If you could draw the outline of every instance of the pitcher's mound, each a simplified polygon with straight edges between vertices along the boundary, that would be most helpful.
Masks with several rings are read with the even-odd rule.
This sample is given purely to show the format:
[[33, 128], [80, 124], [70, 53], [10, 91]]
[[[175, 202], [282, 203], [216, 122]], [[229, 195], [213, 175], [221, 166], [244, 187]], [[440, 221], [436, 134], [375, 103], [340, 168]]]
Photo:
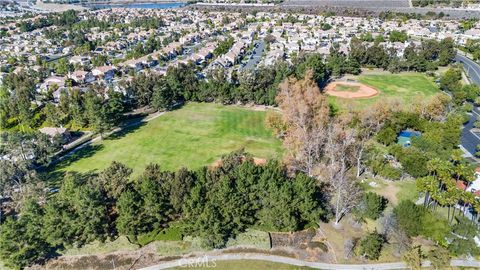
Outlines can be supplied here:
[[370, 86], [365, 85], [361, 83], [353, 82], [332, 82], [327, 85], [325, 89], [325, 93], [331, 96], [350, 99], [357, 98], [367, 98], [372, 97], [378, 95], [378, 91]]

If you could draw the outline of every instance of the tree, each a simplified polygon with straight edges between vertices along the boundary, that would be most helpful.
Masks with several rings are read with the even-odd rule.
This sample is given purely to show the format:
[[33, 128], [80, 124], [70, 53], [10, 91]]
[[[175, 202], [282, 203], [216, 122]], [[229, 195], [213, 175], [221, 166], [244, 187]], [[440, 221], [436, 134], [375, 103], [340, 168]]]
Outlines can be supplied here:
[[392, 30], [389, 34], [389, 38], [390, 42], [400, 42], [404, 43], [408, 38], [408, 36], [406, 32], [404, 31], [400, 31]]
[[141, 210], [142, 205], [141, 196], [134, 189], [128, 189], [123, 192], [117, 202], [118, 213], [118, 217], [116, 221], [116, 227], [119, 233], [124, 235], [128, 235], [136, 237], [139, 233], [147, 230], [141, 229], [143, 228], [142, 209]]
[[283, 112], [284, 121], [288, 124], [284, 141], [287, 151], [286, 162], [291, 169], [302, 172], [310, 176], [314, 176], [326, 181], [332, 186], [333, 190], [332, 202], [335, 210], [335, 221], [337, 225], [341, 218], [352, 209], [361, 192], [359, 187], [347, 173], [356, 160], [351, 154], [354, 150], [356, 142], [356, 131], [348, 126], [351, 119], [336, 119], [331, 116], [330, 108], [326, 99], [320, 92], [317, 85], [312, 79], [312, 75], [310, 71], [304, 79], [299, 81], [293, 78], [287, 80], [280, 85], [280, 91], [277, 97], [277, 101]]
[[355, 146], [355, 152], [357, 172], [356, 174], [357, 178], [360, 177], [361, 173], [363, 172], [362, 161], [367, 144], [374, 135], [378, 133], [392, 113], [392, 108], [389, 103], [379, 102], [365, 110], [362, 111], [359, 116], [355, 116], [358, 120], [356, 126], [356, 135], [357, 142]]
[[397, 136], [397, 133], [392, 127], [388, 126], [382, 129], [381, 129], [377, 135], [377, 140], [381, 143], [388, 146], [389, 145], [393, 144], [396, 140]]
[[171, 180], [164, 174], [157, 175], [149, 174], [149, 167], [147, 167], [145, 172], [138, 180], [135, 186], [143, 202], [141, 210], [142, 212], [142, 225], [144, 228], [144, 233], [156, 229], [166, 227], [169, 220], [171, 221], [172, 207], [169, 201], [168, 181]]
[[[298, 59], [300, 63], [296, 63], [295, 76], [296, 74], [297, 79], [301, 79], [310, 77], [316, 82], [318, 86], [324, 85], [327, 81], [329, 77], [329, 73], [324, 63], [323, 64], [323, 59], [320, 54], [314, 53], [316, 54], [310, 54]], [[312, 73], [307, 73], [310, 69]]]
[[59, 192], [54, 199], [48, 201], [45, 210], [45, 215], [43, 221], [43, 233], [48, 241], [53, 245], [58, 246], [81, 246], [94, 240], [105, 241], [112, 233], [112, 226], [108, 210], [106, 198], [99, 186], [91, 183], [84, 176], [70, 173], [66, 175]]
[[284, 120], [287, 125], [287, 129], [284, 141], [287, 151], [287, 162], [289, 166], [310, 176], [315, 175], [315, 170], [322, 157], [322, 149], [326, 141], [326, 131], [330, 118], [330, 108], [326, 99], [321, 93], [312, 76], [312, 72], [309, 72], [304, 80], [288, 79], [280, 85], [280, 91], [276, 99], [283, 113]]
[[206, 244], [211, 247], [223, 247], [228, 238], [232, 238], [254, 224], [276, 231], [291, 231], [303, 229], [321, 220], [325, 220], [326, 212], [324, 192], [322, 186], [318, 186], [315, 179], [300, 173], [294, 177], [288, 175], [286, 170], [281, 163], [273, 161], [261, 166], [254, 164], [252, 157], [242, 151], [236, 151], [222, 158], [219, 166], [212, 169], [203, 168], [195, 172], [195, 179], [186, 200], [184, 200], [182, 209], [187, 233], [199, 235], [206, 239]]
[[352, 167], [356, 160], [351, 154], [356, 144], [355, 131], [349, 128], [347, 122], [338, 121], [331, 124], [327, 130], [328, 137], [325, 146], [325, 152], [326, 162], [322, 165], [329, 183], [333, 187], [332, 198], [335, 216], [335, 224], [337, 225], [343, 216], [350, 212], [355, 206], [357, 202], [361, 197], [362, 191], [357, 182], [352, 177], [348, 175], [348, 170]]
[[162, 80], [154, 87], [153, 91], [152, 100], [152, 105], [155, 109], [160, 110], [170, 110], [173, 105], [174, 100], [174, 93], [172, 93], [171, 89], [165, 84], [164, 80]]
[[218, 45], [213, 52], [215, 56], [219, 56], [228, 52], [233, 45], [234, 43], [234, 38], [232, 37], [228, 37], [230, 38], [227, 38], [218, 44]]
[[454, 92], [460, 88], [461, 86], [459, 82], [461, 79], [461, 71], [458, 69], [454, 68], [450, 68], [441, 76], [440, 81], [440, 85], [442, 89], [447, 91]]
[[440, 49], [439, 58], [438, 56], [439, 65], [444, 66], [448, 65], [455, 57], [456, 53], [455, 46], [453, 39], [449, 37], [444, 39], [440, 41], [439, 45]]
[[411, 247], [408, 251], [403, 254], [402, 258], [403, 260], [411, 269], [416, 270], [420, 270], [422, 267], [422, 263], [423, 255], [420, 246]]
[[42, 208], [35, 202], [30, 199], [25, 205], [21, 212], [21, 216], [15, 218], [10, 216], [0, 228], [0, 258], [9, 266], [16, 269], [21, 269], [32, 264], [48, 258], [51, 256], [52, 248], [44, 239], [39, 231], [43, 224], [42, 220], [43, 212]]
[[174, 209], [177, 213], [181, 211], [183, 203], [187, 200], [188, 195], [195, 181], [195, 177], [194, 173], [190, 171], [185, 168], [182, 168], [176, 173], [170, 184], [170, 201]]
[[132, 174], [133, 170], [125, 165], [119, 162], [113, 161], [110, 166], [103, 170], [98, 176], [98, 182], [102, 188], [106, 191], [107, 195], [111, 198], [118, 199], [123, 191], [125, 190], [128, 183], [130, 175]]
[[411, 239], [399, 225], [393, 213], [390, 212], [380, 218], [378, 222], [381, 230], [380, 233], [386, 236], [386, 240], [392, 245], [393, 249], [393, 255], [398, 257], [405, 251], [410, 248], [411, 244]]
[[424, 209], [416, 205], [412, 201], [404, 200], [399, 203], [394, 209], [394, 215], [398, 223], [399, 227], [403, 229], [409, 236], [416, 236], [420, 234], [422, 228], [421, 223], [422, 225], [422, 220]]
[[475, 243], [474, 238], [478, 233], [478, 228], [475, 223], [471, 221], [464, 217], [458, 217], [457, 222], [452, 229], [453, 233], [450, 245], [448, 246], [448, 250], [454, 255], [470, 255], [475, 256], [480, 254], [480, 250]]
[[120, 115], [124, 112], [125, 108], [123, 98], [124, 98], [122, 93], [121, 92], [113, 91], [111, 88], [108, 92], [108, 99], [104, 105], [103, 107], [104, 107], [105, 120], [112, 124], [117, 124], [120, 122], [122, 115]]
[[100, 134], [100, 138], [103, 139], [104, 133], [108, 131], [112, 128], [113, 124], [108, 117], [105, 107], [102, 107], [102, 108], [96, 115], [92, 120], [91, 118], [90, 126], [93, 132]]
[[357, 208], [358, 214], [363, 218], [369, 218], [374, 220], [378, 219], [386, 207], [387, 205], [388, 200], [383, 197], [372, 192], [368, 192], [363, 195], [363, 199], [361, 203]]
[[363, 64], [365, 63], [366, 47], [362, 42], [361, 40], [356, 37], [352, 37], [350, 44], [349, 52], [350, 52], [349, 56], [353, 59], [357, 61], [358, 63]]
[[368, 259], [372, 260], [376, 260], [380, 257], [382, 246], [383, 246], [384, 240], [383, 236], [382, 236], [375, 231], [365, 236], [360, 242], [360, 252], [362, 256]]
[[50, 125], [56, 127], [60, 126], [62, 123], [60, 118], [59, 117], [59, 113], [55, 105], [48, 103], [44, 108], [43, 110], [45, 114], [46, 118], [46, 122]]
[[60, 59], [59, 59], [55, 67], [55, 71], [57, 74], [66, 75], [71, 69], [68, 63], [66, 58], [62, 58]]

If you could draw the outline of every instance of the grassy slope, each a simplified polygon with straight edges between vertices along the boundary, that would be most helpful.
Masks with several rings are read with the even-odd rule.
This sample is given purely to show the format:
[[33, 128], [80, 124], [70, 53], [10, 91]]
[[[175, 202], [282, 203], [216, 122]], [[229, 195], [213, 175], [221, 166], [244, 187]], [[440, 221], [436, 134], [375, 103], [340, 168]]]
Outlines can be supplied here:
[[387, 73], [383, 74], [375, 74], [361, 75], [354, 78], [362, 83], [373, 87], [379, 90], [380, 94], [374, 97], [370, 98], [350, 100], [331, 97], [329, 98], [334, 104], [342, 106], [349, 106], [349, 105], [361, 107], [367, 106], [372, 104], [380, 99], [387, 98], [398, 98], [406, 104], [411, 104], [411, 102], [428, 97], [440, 92], [433, 80], [425, 75], [418, 73], [408, 73], [394, 74]]
[[190, 168], [197, 168], [201, 166], [210, 164], [225, 154], [244, 147], [246, 151], [256, 156], [264, 158], [272, 158], [281, 154], [281, 142], [274, 138], [271, 131], [267, 130], [264, 125], [265, 112], [256, 111], [232, 106], [224, 106], [216, 104], [206, 104], [190, 103], [182, 108], [159, 117], [140, 127], [135, 127], [124, 132], [110, 137], [79, 151], [66, 161], [58, 165], [57, 169], [63, 171], [72, 171], [85, 172], [93, 170], [100, 170], [108, 166], [113, 160], [121, 162], [134, 169], [134, 174], [139, 174], [149, 162], [159, 163], [163, 169], [174, 170], [184, 166]]

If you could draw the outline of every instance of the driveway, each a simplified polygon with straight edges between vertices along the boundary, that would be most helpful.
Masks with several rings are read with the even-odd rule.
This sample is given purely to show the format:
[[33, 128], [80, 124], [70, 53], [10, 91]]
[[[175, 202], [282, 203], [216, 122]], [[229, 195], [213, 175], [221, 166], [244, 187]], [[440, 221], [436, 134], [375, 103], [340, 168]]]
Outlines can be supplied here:
[[[472, 132], [473, 127], [474, 129], [474, 124], [478, 117], [480, 117], [480, 111], [478, 107], [474, 107], [474, 109], [468, 122], [465, 124], [461, 134], [461, 146], [469, 153], [474, 156], [476, 152], [477, 145], [480, 145], [480, 134]], [[466, 73], [468, 74], [471, 79], [472, 83], [480, 86], [480, 65], [468, 58], [462, 55], [458, 54], [456, 55], [455, 60], [463, 65]]]
[[256, 68], [260, 61], [264, 52], [265, 47], [265, 43], [264, 40], [260, 40], [257, 44], [259, 45], [255, 47], [252, 54], [245, 66], [244, 65], [243, 69], [250, 70]]

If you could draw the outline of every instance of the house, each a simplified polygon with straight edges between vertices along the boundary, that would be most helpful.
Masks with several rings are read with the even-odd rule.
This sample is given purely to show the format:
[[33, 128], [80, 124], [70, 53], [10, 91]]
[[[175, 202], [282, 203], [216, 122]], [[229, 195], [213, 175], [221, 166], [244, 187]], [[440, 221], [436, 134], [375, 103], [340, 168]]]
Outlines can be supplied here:
[[95, 81], [95, 78], [91, 71], [89, 72], [81, 70], [76, 70], [68, 75], [68, 77], [74, 81], [79, 84], [88, 83]]
[[116, 68], [113, 66], [101, 66], [93, 69], [92, 68], [92, 73], [95, 77], [108, 81], [113, 79], [114, 77]]
[[57, 103], [59, 102], [61, 97], [62, 93], [68, 93], [68, 89], [65, 87], [61, 87], [59, 88], [52, 93], [53, 99], [54, 97], [54, 102]]
[[83, 56], [74, 56], [70, 58], [69, 63], [73, 65], [77, 65], [76, 64], [83, 66], [90, 64], [90, 60], [89, 57]]
[[456, 185], [459, 189], [464, 190], [470, 192], [472, 192], [476, 197], [480, 197], [480, 167], [477, 167], [475, 171], [475, 177], [476, 177], [474, 181], [469, 183], [468, 186], [465, 182], [461, 181], [457, 181], [456, 184]]
[[60, 136], [65, 140], [67, 140], [71, 138], [71, 134], [70, 134], [69, 130], [63, 127], [46, 127], [39, 129], [39, 132], [48, 136], [52, 138], [59, 136]]
[[54, 87], [60, 88], [65, 87], [65, 83], [66, 79], [63, 77], [56, 76], [53, 76], [46, 78], [42, 84], [40, 86], [40, 90], [44, 92], [46, 92]]

